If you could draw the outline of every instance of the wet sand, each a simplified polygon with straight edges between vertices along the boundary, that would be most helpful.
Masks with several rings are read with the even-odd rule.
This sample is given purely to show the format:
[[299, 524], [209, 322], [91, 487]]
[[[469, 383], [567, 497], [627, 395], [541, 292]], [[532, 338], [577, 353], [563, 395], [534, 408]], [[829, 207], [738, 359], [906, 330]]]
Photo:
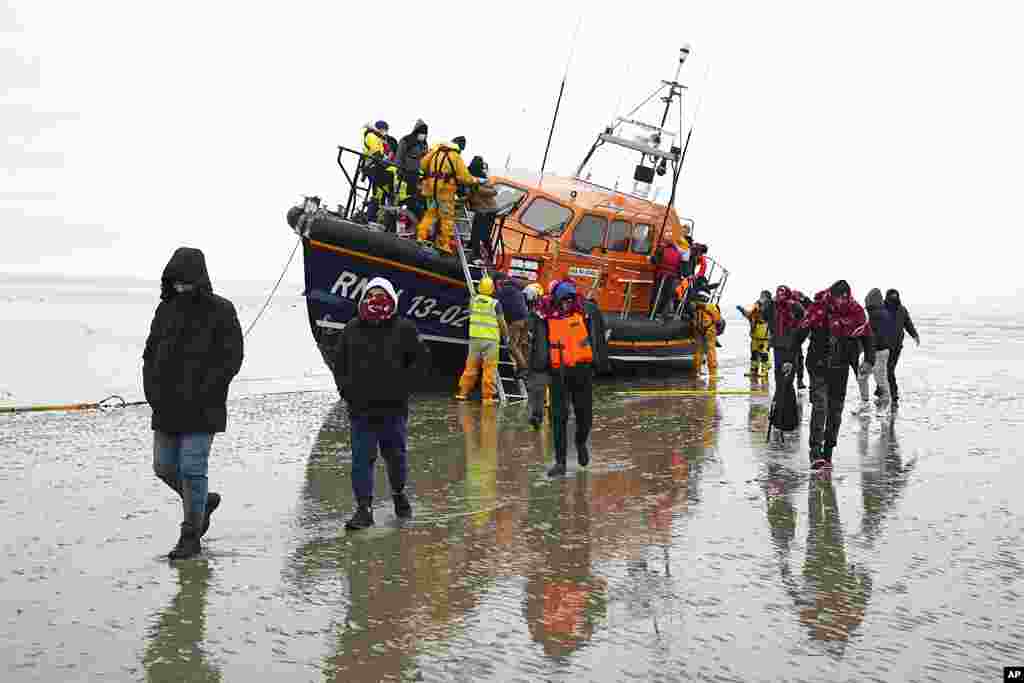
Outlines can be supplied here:
[[[179, 508], [172, 494], [152, 476], [148, 406], [107, 412], [0, 416], [0, 520], [5, 531], [0, 566], [0, 654], [8, 670], [3, 680], [294, 681], [458, 680], [1001, 681], [1002, 666], [1024, 663], [1024, 584], [1020, 444], [1023, 431], [1021, 345], [997, 325], [918, 316], [928, 348], [908, 347], [902, 368], [904, 403], [896, 419], [846, 416], [830, 481], [807, 471], [806, 426], [781, 444], [764, 441], [769, 399], [763, 396], [619, 397], [622, 386], [599, 385], [590, 467], [582, 471], [572, 459], [566, 479], [547, 480], [548, 433], [530, 430], [523, 407], [500, 409], [431, 396], [417, 398], [410, 423], [412, 522], [395, 522], [382, 466], [377, 469], [376, 529], [351, 535], [342, 528], [353, 506], [348, 473], [349, 441], [345, 408], [331, 391], [235, 398], [229, 404], [229, 430], [214, 441], [210, 486], [224, 495], [200, 559], [171, 564], [163, 556], [176, 541]], [[734, 325], [718, 387], [751, 388], [742, 376], [744, 339]], [[700, 380], [634, 379], [629, 388], [702, 387]]]

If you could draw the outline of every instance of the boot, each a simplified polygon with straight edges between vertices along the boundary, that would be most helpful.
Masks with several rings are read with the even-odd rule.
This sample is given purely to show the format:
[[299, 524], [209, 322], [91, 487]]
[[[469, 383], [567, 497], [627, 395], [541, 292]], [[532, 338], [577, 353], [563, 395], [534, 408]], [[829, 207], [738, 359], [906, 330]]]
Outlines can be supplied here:
[[175, 547], [169, 552], [168, 557], [171, 560], [189, 559], [201, 553], [200, 535], [198, 532], [197, 526], [189, 522], [183, 522], [181, 525], [181, 531], [179, 539]]
[[206, 508], [200, 535], [200, 538], [206, 534], [210, 527], [211, 515], [219, 506], [221, 502], [221, 498], [220, 494], [214, 492], [210, 492], [207, 497]]
[[396, 517], [403, 519], [411, 519], [413, 514], [410, 502], [404, 492], [393, 493], [394, 508]]
[[530, 424], [534, 430], [539, 430], [541, 426], [542, 422], [542, 418], [536, 416], [532, 416], [528, 419]]
[[586, 467], [590, 461], [590, 456], [586, 442], [577, 443], [577, 448], [578, 462], [581, 467]]
[[365, 529], [374, 525], [373, 513], [371, 508], [372, 498], [363, 498], [358, 501], [356, 510], [351, 519], [346, 522], [345, 527], [348, 530], [360, 530]]
[[564, 461], [556, 461], [554, 465], [548, 470], [547, 475], [550, 477], [563, 476], [567, 473], [566, 465]]

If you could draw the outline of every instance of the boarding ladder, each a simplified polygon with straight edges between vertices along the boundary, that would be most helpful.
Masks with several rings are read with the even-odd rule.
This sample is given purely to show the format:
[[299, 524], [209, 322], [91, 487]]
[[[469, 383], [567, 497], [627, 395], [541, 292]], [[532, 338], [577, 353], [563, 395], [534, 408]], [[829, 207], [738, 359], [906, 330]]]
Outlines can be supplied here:
[[[516, 368], [507, 344], [499, 344], [498, 378], [497, 387], [499, 400], [502, 406], [523, 401], [527, 398], [527, 390], [524, 382], [515, 375]], [[470, 299], [476, 295], [476, 287], [483, 278], [490, 275], [487, 266], [477, 263], [470, 263], [467, 259], [461, 233], [457, 229], [454, 241]]]

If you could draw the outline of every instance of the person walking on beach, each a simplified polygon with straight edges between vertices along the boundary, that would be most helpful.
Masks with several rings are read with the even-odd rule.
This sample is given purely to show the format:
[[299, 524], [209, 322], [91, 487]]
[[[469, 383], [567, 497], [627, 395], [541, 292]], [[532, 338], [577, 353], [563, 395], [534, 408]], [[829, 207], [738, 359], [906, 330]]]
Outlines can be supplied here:
[[587, 444], [592, 425], [593, 391], [593, 346], [590, 328], [591, 321], [584, 311], [574, 283], [570, 278], [552, 283], [551, 295], [541, 303], [542, 323], [535, 326], [530, 358], [547, 358], [543, 369], [551, 373], [551, 404], [550, 409], [555, 463], [547, 472], [550, 477], [566, 474], [568, 414], [570, 402], [576, 418], [576, 441], [578, 464], [586, 468], [590, 460]]
[[356, 502], [355, 513], [345, 526], [351, 531], [373, 527], [374, 466], [379, 451], [386, 463], [396, 518], [405, 519], [412, 518], [412, 508], [405, 491], [407, 480], [407, 425], [410, 395], [415, 377], [427, 364], [427, 352], [413, 323], [396, 315], [398, 296], [389, 280], [376, 276], [368, 284], [359, 305], [358, 314], [342, 331], [334, 352], [333, 370], [339, 394], [347, 403], [351, 427], [352, 487]]
[[916, 345], [920, 347], [920, 338], [908, 311], [902, 304], [899, 292], [895, 289], [890, 289], [886, 291], [885, 307], [893, 317], [895, 335], [888, 359], [887, 370], [887, 375], [893, 411], [898, 407], [899, 395], [895, 372], [902, 351], [905, 335], [909, 334], [914, 340]]
[[830, 467], [842, 418], [851, 362], [863, 348], [865, 361], [859, 369], [860, 373], [870, 372], [874, 366], [875, 356], [871, 328], [865, 311], [852, 296], [850, 285], [844, 280], [839, 280], [829, 288], [818, 293], [804, 318], [797, 326], [802, 331], [795, 340], [800, 343], [809, 336], [810, 342], [806, 359], [806, 366], [811, 378], [810, 460], [813, 469]]
[[169, 554], [169, 559], [186, 559], [201, 553], [201, 538], [209, 528], [211, 515], [221, 503], [221, 495], [208, 490], [208, 461], [214, 434], [226, 430], [226, 402], [230, 383], [240, 369], [243, 359], [243, 336], [234, 306], [230, 301], [213, 293], [204, 255], [199, 249], [183, 247], [176, 250], [163, 271], [161, 282], [161, 301], [155, 312], [143, 356], [144, 395], [152, 410], [151, 426], [154, 432], [154, 473], [182, 499], [183, 517], [178, 543]]
[[[876, 403], [878, 409], [883, 410], [888, 406], [890, 401], [887, 371], [889, 354], [896, 335], [894, 319], [889, 311], [885, 308], [881, 290], [875, 288], [870, 290], [865, 300], [865, 305], [873, 335], [873, 344], [875, 351], [875, 362], [873, 368], [878, 397]], [[853, 413], [864, 416], [870, 409], [869, 376], [862, 373], [857, 377], [861, 400], [861, 404]]]

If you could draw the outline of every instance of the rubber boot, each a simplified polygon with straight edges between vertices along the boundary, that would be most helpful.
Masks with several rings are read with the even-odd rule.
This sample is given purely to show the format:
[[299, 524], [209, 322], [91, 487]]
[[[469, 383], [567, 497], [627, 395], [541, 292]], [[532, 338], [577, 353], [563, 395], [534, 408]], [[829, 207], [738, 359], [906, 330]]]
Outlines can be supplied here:
[[399, 492], [392, 495], [394, 504], [395, 516], [401, 519], [412, 519], [413, 513], [410, 502], [404, 492]]
[[586, 441], [581, 443], [577, 443], [577, 450], [578, 462], [581, 467], [586, 467], [590, 461], [590, 456]]
[[345, 523], [345, 528], [349, 530], [360, 530], [365, 529], [374, 525], [373, 512], [371, 506], [372, 502], [372, 498], [359, 498], [356, 510], [352, 517]]
[[176, 545], [167, 556], [171, 560], [177, 560], [188, 559], [200, 554], [201, 550], [200, 537], [200, 525], [192, 522], [183, 522], [181, 525], [181, 531], [179, 539]]
[[209, 530], [212, 513], [218, 508], [221, 502], [221, 498], [220, 494], [214, 492], [210, 492], [207, 497], [206, 508], [200, 535], [200, 538], [206, 534]]

